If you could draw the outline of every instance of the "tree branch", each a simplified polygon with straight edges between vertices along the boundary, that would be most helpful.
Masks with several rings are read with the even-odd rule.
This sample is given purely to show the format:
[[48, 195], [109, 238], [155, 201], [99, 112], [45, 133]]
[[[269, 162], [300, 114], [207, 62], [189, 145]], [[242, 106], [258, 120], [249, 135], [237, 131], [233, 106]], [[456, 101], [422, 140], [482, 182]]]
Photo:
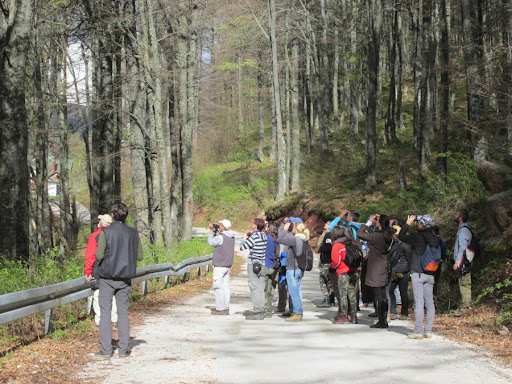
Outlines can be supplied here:
[[248, 2], [249, 1], [245, 0], [245, 2], [247, 6], [250, 10], [253, 17], [263, 34], [267, 40], [271, 40], [269, 36], [264, 29], [259, 21], [252, 8]]

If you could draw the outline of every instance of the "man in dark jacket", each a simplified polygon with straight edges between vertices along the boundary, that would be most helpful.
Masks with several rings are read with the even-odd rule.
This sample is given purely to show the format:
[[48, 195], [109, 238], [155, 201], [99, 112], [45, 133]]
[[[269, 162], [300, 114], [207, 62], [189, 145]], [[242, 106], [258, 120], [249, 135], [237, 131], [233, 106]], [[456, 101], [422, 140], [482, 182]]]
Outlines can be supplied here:
[[[433, 298], [434, 274], [424, 272], [419, 260], [419, 257], [424, 254], [428, 243], [430, 247], [437, 248], [439, 244], [431, 229], [435, 225], [434, 221], [430, 215], [426, 215], [420, 216], [410, 215], [398, 235], [398, 239], [406, 244], [410, 244], [412, 249], [411, 272], [411, 279], [413, 287], [415, 306], [415, 324], [414, 333], [409, 335], [408, 338], [415, 339], [431, 338], [433, 325], [435, 317], [435, 308]], [[414, 234], [408, 234], [409, 227], [416, 221], [418, 221], [418, 232]], [[427, 317], [425, 326], [423, 331], [424, 307], [427, 309]]]
[[99, 326], [99, 334], [100, 350], [94, 354], [98, 357], [110, 358], [112, 354], [112, 332], [110, 315], [113, 295], [116, 299], [118, 312], [118, 334], [119, 338], [118, 349], [119, 357], [126, 357], [130, 356], [129, 341], [129, 320], [128, 316], [131, 280], [136, 275], [136, 260], [142, 260], [143, 255], [138, 233], [135, 229], [127, 227], [124, 222], [128, 214], [128, 207], [120, 202], [112, 206], [111, 213], [113, 221], [109, 228], [104, 228], [97, 238], [98, 245], [95, 254], [98, 261], [97, 273], [99, 280], [99, 302], [102, 315]]

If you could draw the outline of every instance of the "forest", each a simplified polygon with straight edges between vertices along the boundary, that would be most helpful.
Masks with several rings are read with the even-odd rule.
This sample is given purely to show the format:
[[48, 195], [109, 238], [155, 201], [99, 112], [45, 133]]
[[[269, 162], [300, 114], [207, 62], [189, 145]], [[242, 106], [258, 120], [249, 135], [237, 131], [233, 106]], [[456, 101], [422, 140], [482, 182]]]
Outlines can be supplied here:
[[[169, 249], [174, 239], [190, 239], [194, 222], [205, 220], [224, 204], [240, 212], [250, 199], [258, 202], [246, 217], [265, 211], [274, 219], [306, 199], [311, 210], [326, 218], [344, 204], [359, 204], [363, 214], [378, 208], [397, 215], [416, 209], [434, 209], [444, 225], [455, 207], [474, 209], [480, 225], [480, 235], [508, 253], [512, 172], [512, 0], [362, 0], [166, 0], [0, 0], [0, 178], [0, 253], [8, 260], [30, 260], [58, 246], [63, 256], [77, 248], [82, 227], [77, 212], [77, 200], [89, 209], [92, 228], [99, 213], [107, 212], [112, 203], [121, 200], [129, 204], [134, 225], [142, 236]], [[76, 163], [83, 164], [84, 192], [77, 185]], [[58, 180], [58, 197], [49, 196], [49, 183]], [[219, 177], [207, 181], [207, 175], [224, 164]], [[236, 184], [226, 193], [227, 178], [232, 177]], [[244, 167], [226, 165], [242, 160]]]

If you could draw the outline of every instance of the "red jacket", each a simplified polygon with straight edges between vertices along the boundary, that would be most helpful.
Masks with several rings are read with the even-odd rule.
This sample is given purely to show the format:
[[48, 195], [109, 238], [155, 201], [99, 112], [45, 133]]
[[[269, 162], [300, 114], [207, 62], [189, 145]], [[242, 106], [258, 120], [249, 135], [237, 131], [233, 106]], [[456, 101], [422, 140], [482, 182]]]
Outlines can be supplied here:
[[86, 277], [92, 275], [93, 266], [96, 261], [95, 252], [97, 248], [97, 237], [101, 231], [102, 231], [103, 227], [98, 227], [98, 229], [91, 234], [88, 240], [88, 244], [85, 251], [85, 260], [84, 273]]
[[332, 245], [331, 256], [331, 263], [330, 267], [336, 269], [338, 275], [340, 275], [349, 272], [354, 272], [358, 269], [349, 269], [344, 262], [346, 255], [346, 248], [344, 243], [335, 241]]

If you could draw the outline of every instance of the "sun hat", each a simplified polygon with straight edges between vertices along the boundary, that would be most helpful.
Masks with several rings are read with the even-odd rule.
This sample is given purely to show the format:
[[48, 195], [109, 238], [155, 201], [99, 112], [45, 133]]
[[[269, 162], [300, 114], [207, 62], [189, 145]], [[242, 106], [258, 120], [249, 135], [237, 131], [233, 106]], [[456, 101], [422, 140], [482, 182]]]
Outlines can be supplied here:
[[430, 215], [420, 215], [416, 217], [416, 220], [423, 224], [426, 228], [433, 228], [431, 227], [435, 225], [435, 223], [433, 219]]
[[229, 220], [225, 219], [221, 220], [218, 222], [223, 225], [226, 229], [230, 229], [232, 224]]

